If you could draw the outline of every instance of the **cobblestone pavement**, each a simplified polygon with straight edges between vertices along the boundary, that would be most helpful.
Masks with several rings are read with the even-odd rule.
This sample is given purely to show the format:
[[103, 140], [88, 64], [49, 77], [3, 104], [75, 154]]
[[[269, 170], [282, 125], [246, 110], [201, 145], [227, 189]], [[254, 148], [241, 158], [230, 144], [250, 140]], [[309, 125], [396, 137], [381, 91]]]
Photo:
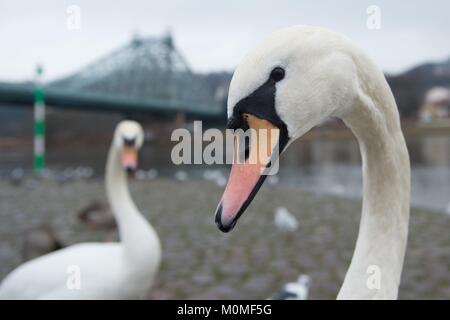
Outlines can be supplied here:
[[[155, 284], [147, 296], [152, 299], [265, 299], [280, 288], [283, 284], [294, 280], [302, 273], [310, 275], [311, 279], [310, 299], [334, 299], [342, 282], [352, 254], [357, 234], [361, 207], [360, 202], [310, 194], [292, 188], [264, 186], [238, 224], [234, 231], [228, 234], [221, 233], [214, 224], [213, 214], [223, 189], [209, 182], [199, 181], [176, 182], [168, 179], [159, 179], [151, 181], [131, 181], [131, 192], [138, 206], [155, 227], [161, 238], [163, 249], [163, 262]], [[63, 184], [51, 181], [40, 182], [29, 180], [19, 186], [14, 186], [8, 181], [2, 180], [0, 186], [0, 279], [20, 263], [24, 232], [31, 227], [45, 223], [50, 225], [63, 242], [70, 244], [82, 241], [105, 241], [118, 236], [111, 232], [89, 230], [78, 221], [76, 213], [94, 200], [105, 201], [103, 181], [97, 180], [68, 182]], [[450, 299], [450, 217], [442, 214], [413, 209], [411, 215], [411, 223], [409, 241], [400, 293], [401, 299]], [[287, 207], [300, 221], [300, 229], [292, 234], [281, 233], [273, 226], [273, 213], [277, 206]]]

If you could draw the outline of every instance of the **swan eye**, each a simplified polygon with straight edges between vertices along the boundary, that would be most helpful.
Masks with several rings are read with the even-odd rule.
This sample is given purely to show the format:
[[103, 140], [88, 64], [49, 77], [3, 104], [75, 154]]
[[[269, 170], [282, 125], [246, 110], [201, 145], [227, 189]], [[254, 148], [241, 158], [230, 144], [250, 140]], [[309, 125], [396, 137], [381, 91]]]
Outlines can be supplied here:
[[285, 70], [283, 68], [279, 67], [276, 67], [271, 71], [270, 78], [276, 82], [278, 82], [282, 80], [284, 78], [285, 74]]

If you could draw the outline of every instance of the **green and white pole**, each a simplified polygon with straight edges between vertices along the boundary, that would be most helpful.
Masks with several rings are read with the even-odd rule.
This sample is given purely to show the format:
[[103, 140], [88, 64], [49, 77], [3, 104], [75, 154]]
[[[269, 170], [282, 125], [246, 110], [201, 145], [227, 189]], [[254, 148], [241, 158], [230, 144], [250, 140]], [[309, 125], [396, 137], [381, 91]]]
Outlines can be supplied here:
[[45, 111], [44, 94], [44, 90], [42, 81], [43, 68], [39, 64], [36, 68], [35, 90], [34, 95], [34, 171], [37, 175], [41, 173], [45, 166]]

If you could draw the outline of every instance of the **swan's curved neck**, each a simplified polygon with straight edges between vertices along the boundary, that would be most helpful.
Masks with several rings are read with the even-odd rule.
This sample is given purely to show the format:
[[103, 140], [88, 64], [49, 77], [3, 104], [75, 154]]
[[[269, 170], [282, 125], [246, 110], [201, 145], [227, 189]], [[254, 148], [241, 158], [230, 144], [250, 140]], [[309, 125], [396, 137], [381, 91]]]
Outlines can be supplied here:
[[361, 94], [360, 101], [354, 109], [342, 118], [357, 138], [362, 156], [363, 170], [363, 200], [362, 213], [358, 237], [354, 254], [338, 298], [343, 299], [396, 299], [398, 292], [406, 247], [409, 220], [410, 182], [410, 167], [407, 149], [401, 129], [398, 113], [395, 101], [387, 84], [383, 77], [378, 83], [378, 87], [368, 93]]
[[109, 151], [106, 170], [106, 184], [107, 196], [118, 225], [119, 233], [121, 241], [124, 246], [125, 250], [129, 257], [140, 259], [143, 253], [148, 252], [150, 245], [152, 248], [160, 245], [156, 233], [147, 221], [141, 214], [134, 203], [129, 192], [126, 174], [121, 166], [120, 159], [120, 152], [113, 144]]

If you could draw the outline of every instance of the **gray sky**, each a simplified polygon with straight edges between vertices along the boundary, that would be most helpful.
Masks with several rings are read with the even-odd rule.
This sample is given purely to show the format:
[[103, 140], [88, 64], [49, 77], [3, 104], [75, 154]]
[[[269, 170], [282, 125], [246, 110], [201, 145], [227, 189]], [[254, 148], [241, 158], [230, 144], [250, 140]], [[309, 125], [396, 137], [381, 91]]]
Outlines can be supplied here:
[[[395, 73], [421, 62], [447, 59], [450, 55], [450, 0], [386, 1], [350, 1], [252, 0], [240, 1], [162, 0], [92, 1], [84, 0], [58, 1], [0, 0], [0, 80], [25, 80], [32, 76], [36, 61], [44, 64], [47, 80], [72, 72], [111, 50], [129, 41], [134, 32], [138, 31], [141, 36], [161, 35], [169, 26], [175, 37], [176, 44], [195, 71], [232, 70], [245, 53], [272, 31], [279, 28], [299, 24], [323, 26], [345, 34], [365, 49], [372, 58], [387, 72]], [[81, 7], [81, 30], [71, 31], [66, 28], [66, 7], [72, 4]], [[381, 8], [381, 30], [369, 30], [366, 26], [367, 17], [366, 8], [373, 3]]]

